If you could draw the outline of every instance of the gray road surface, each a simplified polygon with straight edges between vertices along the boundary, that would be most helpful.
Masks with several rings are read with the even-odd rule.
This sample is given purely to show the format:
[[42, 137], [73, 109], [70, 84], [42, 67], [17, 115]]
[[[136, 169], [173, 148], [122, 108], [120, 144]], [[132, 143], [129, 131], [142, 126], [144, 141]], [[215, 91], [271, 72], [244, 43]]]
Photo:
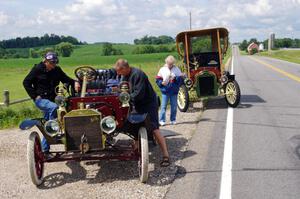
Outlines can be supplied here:
[[[238, 55], [237, 47], [234, 51], [234, 72], [241, 88], [242, 95], [241, 104], [233, 111], [232, 170], [232, 198], [237, 199], [300, 199], [300, 81], [292, 79], [286, 75], [292, 75], [300, 80], [300, 65], [264, 57], [254, 57], [258, 62], [247, 56]], [[177, 174], [178, 178], [171, 187], [165, 198], [225, 198], [220, 196], [220, 189], [227, 115], [227, 105], [223, 99], [214, 99], [209, 102], [189, 146], [188, 151], [195, 151], [193, 156], [187, 155], [183, 160], [181, 169]], [[279, 72], [261, 62], [271, 65], [285, 72], [285, 75]]]

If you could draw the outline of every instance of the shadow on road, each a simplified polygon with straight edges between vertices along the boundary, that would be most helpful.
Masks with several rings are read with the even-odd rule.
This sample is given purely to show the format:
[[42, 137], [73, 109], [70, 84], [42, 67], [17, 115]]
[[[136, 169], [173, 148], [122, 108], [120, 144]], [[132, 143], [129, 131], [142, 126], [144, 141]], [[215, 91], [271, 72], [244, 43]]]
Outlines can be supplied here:
[[71, 173], [60, 172], [58, 173], [51, 174], [45, 177], [44, 180], [43, 184], [38, 188], [42, 189], [50, 189], [58, 187], [63, 185], [67, 183], [71, 183], [79, 181], [85, 179], [86, 177], [87, 172], [84, 167], [81, 166], [80, 162], [76, 161], [69, 161], [67, 162], [66, 163], [66, 167], [67, 166], [71, 169]]
[[[65, 163], [70, 169], [72, 173], [60, 172], [45, 176], [43, 184], [38, 188], [43, 189], [50, 189], [58, 187], [68, 183], [73, 183], [79, 181], [87, 181], [88, 184], [108, 183], [116, 181], [139, 180], [139, 170], [137, 161], [87, 161], [83, 162], [70, 161]], [[168, 146], [171, 157], [171, 165], [164, 168], [160, 167], [161, 155], [160, 149], [158, 145], [156, 147], [149, 143], [149, 177], [147, 184], [154, 186], [163, 186], [172, 183], [178, 170], [180, 171], [185, 169], [175, 165], [176, 161], [195, 155], [195, 151], [185, 151], [184, 153], [183, 147], [187, 144], [188, 140], [181, 137], [169, 137], [179, 135], [175, 132], [168, 130], [166, 133], [168, 137], [167, 141]], [[128, 140], [129, 143], [131, 140]], [[86, 168], [91, 167], [93, 168]]]
[[241, 98], [241, 102], [246, 103], [266, 103], [266, 101], [257, 95], [242, 95]]
[[[240, 104], [235, 108], [240, 109], [250, 108], [256, 103], [265, 103], [267, 102], [257, 95], [241, 95], [241, 99]], [[206, 105], [205, 104], [205, 109], [224, 109], [228, 108], [228, 105], [224, 97], [216, 97], [214, 98], [208, 99]]]

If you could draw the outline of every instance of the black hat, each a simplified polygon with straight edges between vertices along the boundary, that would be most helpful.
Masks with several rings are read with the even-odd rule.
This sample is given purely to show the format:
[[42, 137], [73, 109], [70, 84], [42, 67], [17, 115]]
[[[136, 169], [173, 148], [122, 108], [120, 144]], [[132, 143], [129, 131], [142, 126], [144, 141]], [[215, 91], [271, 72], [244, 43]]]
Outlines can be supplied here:
[[59, 62], [59, 60], [57, 54], [54, 52], [47, 52], [44, 57], [46, 60], [56, 64], [60, 63]]

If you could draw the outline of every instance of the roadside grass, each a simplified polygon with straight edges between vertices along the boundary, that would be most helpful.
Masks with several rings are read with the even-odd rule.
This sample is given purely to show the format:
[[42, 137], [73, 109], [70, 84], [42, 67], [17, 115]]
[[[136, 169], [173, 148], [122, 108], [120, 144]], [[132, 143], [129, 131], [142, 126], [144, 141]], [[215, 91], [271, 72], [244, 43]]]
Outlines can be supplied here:
[[[77, 66], [86, 65], [90, 65], [98, 69], [103, 68], [111, 68], [114, 64], [118, 58], [123, 58], [127, 59], [132, 66], [140, 68], [145, 71], [149, 78], [152, 83], [154, 82], [154, 78], [160, 66], [164, 65], [164, 60], [166, 56], [173, 53], [154, 53], [156, 54], [133, 55], [111, 56], [82, 56], [66, 58], [60, 58], [60, 65], [62, 68], [70, 77], [75, 78], [74, 70]], [[42, 59], [11, 59], [7, 60], [0, 60], [0, 93], [4, 90], [9, 90], [11, 95], [9, 99], [14, 100], [27, 97], [27, 94], [23, 87], [22, 82], [24, 78], [30, 70], [35, 63], [39, 63]], [[3, 99], [2, 94], [1, 95], [0, 100], [2, 103]]]
[[[102, 44], [89, 45], [77, 46], [71, 57], [65, 58], [60, 58], [60, 65], [62, 68], [70, 77], [75, 78], [74, 71], [78, 66], [89, 65], [97, 69], [104, 69], [113, 67], [113, 66], [117, 59], [124, 58], [129, 61], [130, 65], [142, 69], [148, 76], [150, 81], [158, 95], [161, 95], [158, 87], [155, 82], [155, 77], [159, 69], [164, 63], [164, 59], [170, 54], [175, 56], [180, 64], [179, 58], [176, 52], [168, 53], [140, 54], [131, 54], [131, 52], [134, 48], [134, 45], [124, 44], [118, 44], [119, 48], [124, 52], [124, 55], [112, 56], [101, 56], [101, 48]], [[3, 102], [2, 92], [5, 90], [9, 90], [10, 94], [10, 101], [29, 97], [23, 87], [22, 82], [24, 78], [28, 73], [34, 64], [40, 63], [41, 58], [32, 59], [34, 58], [24, 59], [20, 58], [18, 59], [0, 59], [0, 102]], [[20, 104], [13, 105], [7, 108], [5, 107], [0, 107], [0, 129], [12, 127], [17, 125], [26, 118], [30, 118], [41, 117], [41, 113], [34, 105], [32, 101], [28, 101]], [[225, 64], [231, 55], [231, 48], [229, 48], [224, 59]]]
[[10, 128], [13, 127], [17, 126], [20, 122], [27, 118], [37, 118], [42, 116], [42, 113], [35, 107], [34, 107], [33, 103], [25, 103], [28, 105], [22, 104], [22, 106], [17, 107], [17, 105], [13, 108], [1, 108], [0, 106], [0, 129]]
[[240, 49], [239, 48], [240, 55], [248, 55], [248, 53], [247, 52]]
[[275, 50], [270, 52], [264, 51], [266, 52], [262, 52], [258, 55], [269, 57], [270, 57], [287, 61], [300, 64], [300, 50]]
[[228, 60], [232, 55], [232, 46], [230, 46], [227, 51], [223, 61], [224, 64], [226, 64]]
[[[97, 69], [104, 69], [111, 68], [119, 58], [123, 58], [129, 61], [130, 65], [142, 69], [147, 74], [156, 92], [160, 95], [159, 89], [155, 82], [155, 77], [159, 69], [164, 63], [164, 59], [170, 54], [177, 56], [176, 52], [168, 53], [140, 54], [131, 54], [132, 51], [136, 46], [128, 44], [118, 44], [113, 46], [120, 49], [123, 51], [124, 55], [110, 56], [101, 56], [102, 48], [102, 44], [94, 44], [88, 45], [76, 46], [74, 52], [71, 57], [66, 58], [60, 57], [60, 65], [62, 68], [70, 77], [75, 78], [74, 71], [78, 66], [89, 65]], [[0, 59], [0, 102], [3, 102], [3, 96], [2, 94], [4, 90], [9, 90], [10, 94], [10, 101], [29, 97], [28, 96], [22, 84], [24, 78], [35, 64], [40, 62], [42, 58], [30, 58], [28, 59], [20, 58], [18, 59]], [[32, 100], [24, 103], [13, 105], [7, 108], [5, 107], [0, 107], [0, 129], [17, 126], [24, 118], [32, 118], [39, 117], [43, 114], [34, 106]]]

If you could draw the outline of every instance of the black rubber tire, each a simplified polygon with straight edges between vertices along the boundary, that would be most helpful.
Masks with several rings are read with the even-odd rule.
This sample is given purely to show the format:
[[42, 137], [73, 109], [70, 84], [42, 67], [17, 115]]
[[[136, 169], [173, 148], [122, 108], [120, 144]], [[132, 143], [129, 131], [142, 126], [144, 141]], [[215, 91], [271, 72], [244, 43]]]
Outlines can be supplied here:
[[[227, 102], [229, 106], [234, 108], [238, 106], [240, 102], [241, 95], [240, 88], [237, 82], [238, 81], [233, 80], [229, 80], [225, 86], [225, 96], [226, 102]], [[235, 95], [232, 99], [232, 94], [230, 97], [227, 93], [229, 88], [229, 86], [233, 87], [235, 91]]]
[[[189, 100], [189, 93], [187, 87], [184, 85], [182, 85], [179, 90], [177, 101], [177, 105], [179, 110], [182, 112], [186, 112], [188, 110], [189, 104], [190, 103]], [[185, 99], [180, 99], [183, 97]]]

